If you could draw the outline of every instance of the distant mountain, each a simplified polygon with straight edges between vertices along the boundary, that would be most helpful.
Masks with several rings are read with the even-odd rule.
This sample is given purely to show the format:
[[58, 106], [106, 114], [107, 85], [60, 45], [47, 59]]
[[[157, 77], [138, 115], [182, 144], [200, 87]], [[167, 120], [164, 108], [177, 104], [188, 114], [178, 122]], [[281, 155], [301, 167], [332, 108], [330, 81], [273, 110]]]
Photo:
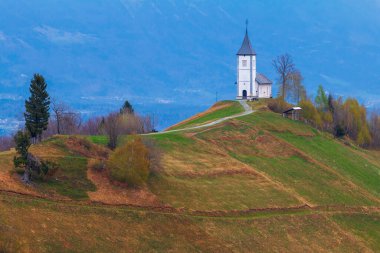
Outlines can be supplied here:
[[[217, 94], [219, 99], [226, 99], [235, 97], [235, 55], [243, 39], [246, 18], [249, 18], [249, 33], [254, 47], [258, 54], [258, 69], [272, 79], [276, 79], [271, 63], [275, 56], [287, 52], [291, 54], [305, 77], [305, 85], [313, 92], [318, 84], [324, 84], [327, 90], [337, 95], [354, 96], [359, 97], [363, 103], [373, 106], [380, 103], [379, 69], [380, 35], [378, 11], [380, 7], [376, 1], [359, 2], [355, 1], [270, 1], [201, 1], [95, 0], [91, 1], [1, 0], [0, 5], [2, 12], [0, 18], [0, 127], [3, 133], [15, 128], [22, 112], [22, 105], [28, 91], [28, 83], [34, 72], [42, 73], [47, 79], [51, 95], [67, 102], [86, 116], [105, 113], [119, 108], [125, 99], [130, 100], [141, 113], [158, 114], [161, 129], [206, 108], [214, 102]], [[1, 122], [13, 122], [10, 126]]]

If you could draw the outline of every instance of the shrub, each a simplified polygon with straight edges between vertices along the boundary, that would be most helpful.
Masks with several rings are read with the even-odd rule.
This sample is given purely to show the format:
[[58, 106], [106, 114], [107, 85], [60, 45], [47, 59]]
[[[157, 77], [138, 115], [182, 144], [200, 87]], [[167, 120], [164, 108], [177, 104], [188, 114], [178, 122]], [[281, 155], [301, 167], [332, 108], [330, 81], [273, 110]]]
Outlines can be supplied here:
[[45, 180], [48, 178], [52, 177], [58, 169], [58, 165], [56, 163], [49, 161], [42, 161], [38, 158], [34, 156], [31, 154], [29, 154], [27, 164], [27, 168], [26, 168], [29, 172], [30, 179], [35, 180]]
[[24, 131], [19, 131], [14, 135], [15, 148], [19, 156], [14, 158], [14, 165], [17, 169], [17, 167], [21, 167], [22, 165], [26, 165], [28, 154], [29, 147], [31, 146], [30, 138], [28, 134], [23, 132]]
[[147, 148], [142, 141], [141, 137], [135, 137], [124, 145], [116, 149], [111, 155], [108, 161], [107, 165], [111, 179], [124, 183], [126, 183], [131, 186], [136, 187], [144, 185], [148, 179], [149, 173], [150, 162], [149, 161], [149, 153]]
[[26, 161], [23, 157], [19, 156], [14, 156], [13, 161], [15, 169], [16, 168], [21, 169], [19, 168], [24, 168], [26, 164]]
[[150, 172], [153, 174], [156, 174], [161, 171], [161, 162], [162, 152], [153, 140], [148, 138], [144, 138], [143, 141], [144, 145], [147, 147], [149, 155]]
[[275, 98], [277, 99], [273, 99], [269, 100], [268, 104], [268, 108], [274, 112], [279, 113], [281, 113], [288, 109], [292, 107], [292, 106], [281, 98]]
[[22, 180], [27, 183], [30, 181], [30, 170], [28, 167], [28, 159], [29, 155], [28, 151], [31, 145], [30, 138], [27, 132], [19, 131], [14, 135], [15, 148], [17, 152], [18, 156], [15, 156], [13, 160], [14, 166], [18, 173], [19, 173], [20, 169], [23, 169], [24, 173], [23, 174]]
[[100, 160], [98, 159], [90, 159], [89, 162], [89, 167], [94, 170], [99, 172], [103, 171], [106, 167], [105, 161], [101, 159]]
[[346, 134], [346, 132], [343, 126], [339, 124], [337, 124], [334, 129], [334, 134], [337, 138], [341, 138], [345, 136]]
[[302, 109], [302, 116], [305, 121], [312, 124], [317, 127], [320, 128], [321, 128], [322, 124], [322, 119], [320, 114], [313, 104], [310, 100], [303, 100], [300, 102], [300, 106]]
[[368, 146], [371, 142], [371, 135], [368, 127], [366, 126], [364, 126], [360, 128], [356, 141], [358, 144], [358, 145], [363, 147]]

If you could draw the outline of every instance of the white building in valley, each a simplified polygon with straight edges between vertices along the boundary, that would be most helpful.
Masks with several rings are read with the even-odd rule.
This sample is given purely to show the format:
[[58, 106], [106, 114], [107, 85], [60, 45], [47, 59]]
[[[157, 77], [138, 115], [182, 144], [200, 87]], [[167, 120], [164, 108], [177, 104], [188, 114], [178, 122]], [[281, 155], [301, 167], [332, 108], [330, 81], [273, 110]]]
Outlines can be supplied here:
[[236, 99], [240, 100], [243, 99], [250, 99], [248, 100], [263, 98], [268, 98], [272, 97], [272, 81], [268, 79], [265, 75], [256, 72], [256, 53], [253, 49], [246, 28], [246, 33], [242, 45], [237, 54], [237, 95]]

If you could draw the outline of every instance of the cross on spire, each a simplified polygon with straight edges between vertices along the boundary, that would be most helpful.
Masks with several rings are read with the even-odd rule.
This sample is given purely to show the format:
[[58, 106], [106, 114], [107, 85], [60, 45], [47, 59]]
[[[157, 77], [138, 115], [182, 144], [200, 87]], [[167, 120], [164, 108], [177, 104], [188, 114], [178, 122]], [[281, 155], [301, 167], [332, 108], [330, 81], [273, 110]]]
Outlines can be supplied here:
[[248, 19], [246, 19], [246, 34], [248, 30]]

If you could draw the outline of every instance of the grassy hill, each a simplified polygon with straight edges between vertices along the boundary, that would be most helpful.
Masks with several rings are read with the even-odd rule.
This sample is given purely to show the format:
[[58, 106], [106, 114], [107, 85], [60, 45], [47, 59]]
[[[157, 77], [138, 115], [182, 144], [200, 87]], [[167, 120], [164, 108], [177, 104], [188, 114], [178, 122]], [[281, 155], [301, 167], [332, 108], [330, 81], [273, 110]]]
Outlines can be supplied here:
[[[338, 140], [305, 124], [286, 119], [265, 109], [265, 102], [255, 102], [250, 104], [256, 111], [252, 114], [225, 121], [212, 127], [150, 135], [143, 137], [154, 140], [163, 152], [161, 171], [151, 176], [145, 188], [132, 190], [112, 185], [103, 174], [90, 169], [92, 162], [106, 156], [105, 137], [79, 137], [59, 136], [33, 147], [33, 154], [58, 163], [60, 167], [54, 177], [27, 187], [20, 183], [16, 174], [11, 174], [13, 152], [0, 153], [0, 229], [0, 248], [5, 251], [40, 252], [247, 252], [378, 252], [380, 247], [380, 152], [360, 149], [346, 141]], [[237, 102], [225, 101], [215, 105], [207, 111], [171, 128], [176, 129], [199, 125], [244, 111]]]

